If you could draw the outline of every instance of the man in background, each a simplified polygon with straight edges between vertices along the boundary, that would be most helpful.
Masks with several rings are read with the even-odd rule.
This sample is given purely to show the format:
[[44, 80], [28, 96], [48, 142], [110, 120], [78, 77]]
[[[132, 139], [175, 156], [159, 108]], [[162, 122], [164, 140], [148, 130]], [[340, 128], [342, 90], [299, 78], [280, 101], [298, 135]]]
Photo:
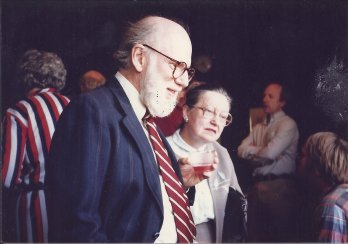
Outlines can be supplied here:
[[244, 140], [238, 148], [238, 155], [254, 167], [253, 174], [253, 185], [249, 191], [248, 198], [249, 207], [248, 210], [248, 229], [249, 241], [256, 242], [289, 242], [296, 241], [296, 235], [294, 234], [296, 227], [296, 214], [297, 198], [295, 181], [293, 179], [296, 166], [297, 147], [299, 138], [299, 132], [295, 121], [284, 113], [283, 108], [286, 104], [287, 100], [286, 92], [283, 86], [278, 83], [271, 83], [265, 88], [263, 99], [263, 106], [266, 117], [262, 123], [258, 123]]

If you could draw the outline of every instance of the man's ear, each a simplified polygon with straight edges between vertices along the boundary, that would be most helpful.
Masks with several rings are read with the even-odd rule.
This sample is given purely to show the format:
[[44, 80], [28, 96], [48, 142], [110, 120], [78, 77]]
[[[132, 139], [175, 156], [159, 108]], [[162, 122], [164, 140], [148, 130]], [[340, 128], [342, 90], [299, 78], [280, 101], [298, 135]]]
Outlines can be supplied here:
[[135, 44], [132, 49], [131, 52], [131, 61], [134, 67], [138, 72], [142, 72], [144, 68], [146, 62], [146, 58], [144, 53], [144, 49], [142, 45], [139, 44]]

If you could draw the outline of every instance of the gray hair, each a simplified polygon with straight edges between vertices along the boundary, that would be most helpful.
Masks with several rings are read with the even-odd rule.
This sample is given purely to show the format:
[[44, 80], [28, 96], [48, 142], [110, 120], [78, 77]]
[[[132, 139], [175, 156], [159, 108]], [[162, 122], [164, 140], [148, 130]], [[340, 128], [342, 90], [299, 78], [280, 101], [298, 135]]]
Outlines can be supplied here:
[[308, 158], [309, 164], [311, 168], [316, 169], [328, 180], [335, 184], [348, 183], [348, 143], [342, 139], [334, 133], [330, 132], [319, 132], [312, 135], [308, 138], [304, 148], [306, 152]]
[[130, 59], [131, 51], [134, 45], [138, 43], [141, 44], [145, 43], [149, 35], [153, 33], [155, 29], [155, 25], [151, 24], [146, 17], [142, 19], [133, 23], [129, 23], [125, 33], [124, 34], [121, 40], [117, 51], [115, 52], [114, 57], [115, 57], [118, 64], [121, 68], [128, 68], [130, 65]]
[[50, 87], [55, 88], [59, 91], [64, 88], [66, 79], [67, 72], [61, 59], [56, 53], [34, 50], [36, 49], [32, 49], [25, 52], [19, 61], [18, 66], [18, 74], [20, 82], [24, 83], [27, 89], [38, 88], [45, 88]]

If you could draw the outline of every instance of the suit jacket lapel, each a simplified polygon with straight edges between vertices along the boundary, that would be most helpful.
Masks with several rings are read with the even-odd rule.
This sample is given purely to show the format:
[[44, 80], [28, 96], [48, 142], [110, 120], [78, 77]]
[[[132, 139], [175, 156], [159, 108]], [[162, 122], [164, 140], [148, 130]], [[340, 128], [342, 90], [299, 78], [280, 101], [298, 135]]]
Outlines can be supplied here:
[[163, 204], [160, 185], [159, 178], [158, 168], [154, 157], [152, 149], [141, 125], [135, 114], [133, 109], [130, 104], [129, 100], [124, 91], [119, 83], [116, 78], [110, 82], [109, 86], [111, 90], [125, 114], [122, 122], [123, 124], [135, 141], [141, 155], [144, 168], [144, 172], [147, 183], [158, 205], [163, 213]]

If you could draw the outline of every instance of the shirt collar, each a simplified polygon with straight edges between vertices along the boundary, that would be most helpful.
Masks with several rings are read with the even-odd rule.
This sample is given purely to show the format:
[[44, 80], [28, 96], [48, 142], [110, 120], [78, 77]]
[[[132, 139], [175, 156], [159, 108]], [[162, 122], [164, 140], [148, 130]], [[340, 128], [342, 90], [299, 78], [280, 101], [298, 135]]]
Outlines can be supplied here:
[[284, 111], [282, 110], [279, 111], [271, 115], [271, 121], [275, 120], [285, 115]]
[[[282, 110], [279, 111], [271, 115], [270, 116], [270, 120], [268, 124], [271, 124], [273, 121], [278, 119], [279, 118], [284, 116], [285, 114], [286, 113]], [[267, 125], [267, 114], [264, 121], [264, 124]]]
[[49, 88], [38, 88], [34, 91], [29, 93], [31, 94], [26, 96], [29, 97], [31, 97], [39, 94], [45, 92], [52, 92], [50, 93], [56, 92], [57, 89], [56, 88], [52, 88], [48, 87]]
[[197, 151], [202, 151], [209, 145], [207, 144], [206, 144], [201, 147], [197, 149], [191, 146], [187, 143], [184, 140], [181, 136], [180, 133], [180, 129], [178, 129], [173, 135], [173, 141], [177, 146], [183, 150], [188, 152]]
[[132, 85], [130, 81], [129, 81], [119, 72], [117, 72], [115, 76], [116, 78], [119, 82], [126, 94], [135, 113], [139, 121], [142, 121], [142, 119], [144, 116], [146, 112], [146, 108], [145, 106], [140, 99], [139, 93], [136, 88]]

